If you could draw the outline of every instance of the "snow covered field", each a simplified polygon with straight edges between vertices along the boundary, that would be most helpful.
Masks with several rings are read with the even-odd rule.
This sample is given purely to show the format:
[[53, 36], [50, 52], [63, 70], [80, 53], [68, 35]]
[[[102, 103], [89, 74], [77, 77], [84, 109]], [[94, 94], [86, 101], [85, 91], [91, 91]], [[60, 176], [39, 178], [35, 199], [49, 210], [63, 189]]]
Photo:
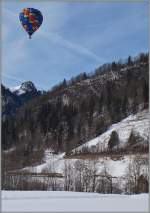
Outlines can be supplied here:
[[148, 212], [148, 194], [130, 195], [103, 194], [93, 193], [72, 192], [48, 191], [2, 191], [2, 212], [32, 212], [30, 211], [39, 212], [105, 212], [103, 211], [112, 212]]

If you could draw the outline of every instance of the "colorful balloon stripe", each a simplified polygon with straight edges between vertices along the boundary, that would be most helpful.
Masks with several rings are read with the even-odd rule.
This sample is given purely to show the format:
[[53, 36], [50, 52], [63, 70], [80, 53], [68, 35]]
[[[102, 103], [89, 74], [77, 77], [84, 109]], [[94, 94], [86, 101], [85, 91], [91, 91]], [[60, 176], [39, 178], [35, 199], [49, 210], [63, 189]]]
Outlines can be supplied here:
[[36, 9], [32, 8], [24, 8], [20, 14], [19, 13], [19, 18], [22, 25], [25, 30], [26, 30], [30, 37], [31, 37], [31, 36], [41, 25], [43, 21], [43, 17], [40, 11]]

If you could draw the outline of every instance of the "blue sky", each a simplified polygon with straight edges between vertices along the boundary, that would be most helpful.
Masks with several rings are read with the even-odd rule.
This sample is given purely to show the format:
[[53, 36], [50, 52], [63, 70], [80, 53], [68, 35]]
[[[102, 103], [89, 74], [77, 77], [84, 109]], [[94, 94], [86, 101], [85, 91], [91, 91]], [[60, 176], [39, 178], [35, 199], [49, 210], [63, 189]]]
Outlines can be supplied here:
[[[11, 2], [9, 1], [2, 4], [2, 80], [4, 84], [9, 87], [15, 86], [21, 83], [21, 82], [30, 80], [35, 84], [37, 88], [47, 90], [64, 79], [64, 78], [68, 79], [82, 72], [89, 72], [93, 71], [102, 64], [123, 58], [126, 58], [130, 55], [135, 56], [139, 53], [148, 51], [148, 2], [101, 2], [97, 3], [87, 2], [86, 3], [82, 2], [42, 2]], [[19, 21], [18, 16], [23, 7], [33, 7], [40, 10], [43, 15], [43, 23], [39, 30], [34, 33], [31, 40], [29, 39], [27, 34], [22, 27]]]

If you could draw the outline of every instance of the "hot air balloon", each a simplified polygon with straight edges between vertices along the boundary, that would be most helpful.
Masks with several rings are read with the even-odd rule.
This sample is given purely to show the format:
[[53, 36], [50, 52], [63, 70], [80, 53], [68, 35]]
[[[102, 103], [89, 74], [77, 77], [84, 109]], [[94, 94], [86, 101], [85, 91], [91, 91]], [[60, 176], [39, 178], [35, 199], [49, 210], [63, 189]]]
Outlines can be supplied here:
[[43, 17], [41, 12], [39, 10], [32, 8], [24, 8], [20, 14], [19, 13], [19, 18], [21, 23], [23, 27], [29, 35], [29, 38], [31, 38], [31, 36], [41, 25], [43, 21]]

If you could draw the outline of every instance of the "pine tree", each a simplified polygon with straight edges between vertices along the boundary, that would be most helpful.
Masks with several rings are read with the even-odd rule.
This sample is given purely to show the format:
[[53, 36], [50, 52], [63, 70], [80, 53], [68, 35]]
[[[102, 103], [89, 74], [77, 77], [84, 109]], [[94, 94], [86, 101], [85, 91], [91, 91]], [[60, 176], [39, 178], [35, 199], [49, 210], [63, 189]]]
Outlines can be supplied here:
[[127, 61], [128, 66], [134, 65], [133, 64], [133, 62], [131, 56], [128, 57], [128, 63]]
[[108, 143], [108, 147], [109, 149], [113, 149], [114, 147], [119, 145], [119, 139], [118, 135], [116, 131], [112, 131], [109, 142]]

